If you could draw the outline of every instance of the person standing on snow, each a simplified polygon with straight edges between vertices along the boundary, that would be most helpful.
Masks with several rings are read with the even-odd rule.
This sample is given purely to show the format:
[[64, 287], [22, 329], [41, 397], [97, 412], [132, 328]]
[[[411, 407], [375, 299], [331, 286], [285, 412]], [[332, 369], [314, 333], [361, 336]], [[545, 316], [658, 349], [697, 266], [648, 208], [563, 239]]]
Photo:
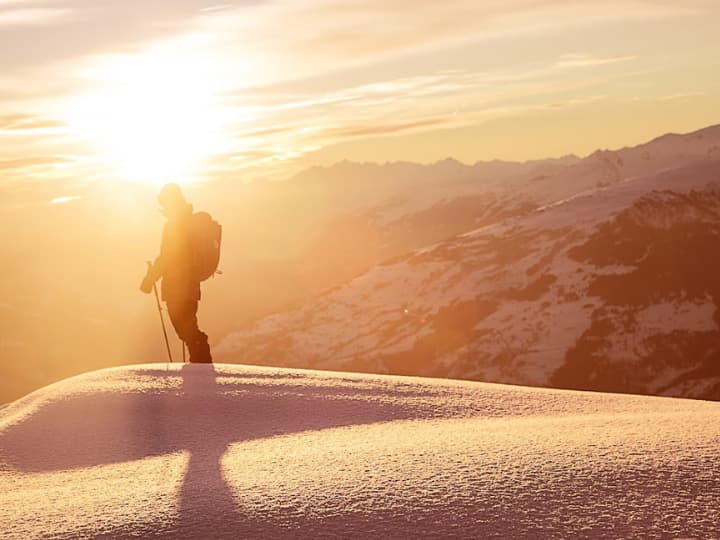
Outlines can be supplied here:
[[198, 303], [201, 297], [200, 282], [204, 279], [196, 275], [193, 248], [193, 206], [187, 203], [178, 184], [171, 183], [164, 186], [159, 193], [158, 200], [161, 206], [161, 211], [167, 220], [163, 230], [160, 254], [149, 267], [147, 273], [140, 286], [140, 290], [147, 294], [151, 293], [157, 280], [162, 278], [161, 295], [167, 306], [169, 317], [178, 336], [187, 346], [190, 356], [190, 362], [205, 363], [212, 363], [207, 334], [199, 330], [197, 318]]

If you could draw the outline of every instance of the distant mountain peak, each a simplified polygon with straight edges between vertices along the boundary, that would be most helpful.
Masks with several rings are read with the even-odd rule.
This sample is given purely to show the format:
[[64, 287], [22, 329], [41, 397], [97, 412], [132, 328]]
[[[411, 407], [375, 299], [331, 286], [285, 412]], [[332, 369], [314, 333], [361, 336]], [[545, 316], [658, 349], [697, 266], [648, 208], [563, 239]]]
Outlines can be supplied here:
[[447, 157], [434, 163], [434, 165], [446, 165], [463, 166], [467, 166], [467, 165], [452, 157]]
[[608, 157], [662, 143], [670, 143], [674, 141], [691, 141], [706, 138], [717, 138], [720, 144], [720, 124], [715, 124], [687, 133], [680, 133], [670, 132], [654, 138], [646, 142], [631, 146], [616, 149], [602, 148], [597, 149], [583, 158], [572, 153], [560, 156], [519, 161], [499, 159], [479, 160], [470, 164], [465, 163], [452, 156], [425, 165], [417, 162], [402, 160], [379, 163], [369, 161], [361, 162], [350, 160], [346, 158], [333, 164], [324, 166], [314, 166], [304, 170], [297, 174], [292, 178], [304, 177], [330, 173], [334, 170], [346, 170], [375, 169], [387, 167], [415, 167], [419, 169], [428, 167], [455, 168], [479, 168], [499, 166], [528, 165], [572, 165], [588, 158], [595, 159]]

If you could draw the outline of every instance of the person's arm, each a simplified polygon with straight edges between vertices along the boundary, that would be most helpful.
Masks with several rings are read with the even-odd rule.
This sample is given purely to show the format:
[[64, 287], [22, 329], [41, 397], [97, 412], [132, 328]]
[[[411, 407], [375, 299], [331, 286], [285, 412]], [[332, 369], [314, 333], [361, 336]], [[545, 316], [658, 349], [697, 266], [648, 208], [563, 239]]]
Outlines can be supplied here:
[[153, 286], [164, 274], [168, 263], [167, 232], [167, 224], [163, 231], [160, 253], [153, 263], [148, 269], [146, 275], [141, 284], [140, 289], [142, 292], [149, 293], [152, 291]]

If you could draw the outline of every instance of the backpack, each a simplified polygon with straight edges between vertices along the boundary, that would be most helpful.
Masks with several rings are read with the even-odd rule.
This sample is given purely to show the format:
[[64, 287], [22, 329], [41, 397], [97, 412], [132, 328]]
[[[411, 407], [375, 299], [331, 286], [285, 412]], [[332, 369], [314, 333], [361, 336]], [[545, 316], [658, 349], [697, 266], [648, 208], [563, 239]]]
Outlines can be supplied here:
[[192, 215], [191, 228], [191, 237], [193, 257], [192, 261], [194, 274], [199, 281], [203, 281], [214, 275], [217, 270], [220, 256], [220, 249], [222, 233], [222, 226], [217, 222], [206, 212], [197, 212]]

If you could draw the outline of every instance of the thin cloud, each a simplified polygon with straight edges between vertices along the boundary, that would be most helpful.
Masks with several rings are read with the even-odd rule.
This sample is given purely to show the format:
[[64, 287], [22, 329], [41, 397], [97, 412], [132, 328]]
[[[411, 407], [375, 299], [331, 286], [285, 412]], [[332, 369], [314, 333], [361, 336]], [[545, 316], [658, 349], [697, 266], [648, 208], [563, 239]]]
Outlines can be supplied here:
[[581, 73], [574, 77], [557, 80], [554, 62], [533, 68], [531, 76], [518, 67], [496, 72], [474, 72], [463, 70], [445, 71], [412, 77], [393, 78], [345, 88], [315, 100], [311, 94], [285, 96], [290, 102], [306, 104], [303, 109], [282, 107], [282, 93], [278, 88], [269, 98], [274, 102], [253, 105], [258, 115], [254, 122], [268, 125], [268, 128], [238, 130], [235, 134], [237, 140], [246, 146], [245, 151], [235, 154], [232, 161], [245, 167], [260, 166], [292, 156], [299, 157], [324, 147], [355, 140], [407, 135], [413, 133], [474, 125], [494, 118], [515, 116], [554, 109], [567, 109], [606, 99], [605, 95], [586, 94], [622, 76], [617, 74], [591, 77]]
[[350, 95], [336, 95], [334, 96], [318, 96], [320, 97], [302, 99], [297, 101], [290, 101], [265, 107], [266, 109], [283, 110], [295, 109], [312, 107], [330, 105], [336, 103], [346, 102], [357, 98], [356, 96]]
[[419, 128], [425, 128], [437, 126], [448, 123], [448, 118], [442, 117], [433, 117], [410, 122], [398, 123], [392, 123], [373, 125], [350, 126], [328, 130], [323, 134], [334, 137], [362, 137], [384, 135], [395, 134], [417, 130]]
[[[658, 20], [695, 14], [700, 7], [686, 4], [682, 6], [668, 2], [626, 2], [594, 0], [582, 3], [565, 0], [516, 0], [512, 2], [478, 2], [474, 0], [450, 0], [440, 3], [428, 0], [399, 0], [390, 6], [386, 1], [316, 0], [307, 2], [269, 3], [246, 9], [226, 9], [217, 14], [209, 13], [199, 19], [197, 31], [216, 35], [218, 46], [231, 57], [242, 60], [249, 57], [260, 59], [254, 77], [258, 83], [269, 85], [285, 80], [295, 80], [379, 63], [438, 50], [481, 43], [489, 40], [508, 41], [523, 36], [537, 36], [567, 29], [630, 21]], [[272, 30], [283, 28], [281, 33]]]
[[24, 114], [17, 113], [8, 115], [0, 116], [0, 132], [7, 131], [11, 131], [15, 132], [19, 131], [60, 128], [65, 127], [64, 123], [60, 121]]
[[298, 125], [280, 125], [263, 128], [238, 130], [234, 133], [235, 137], [242, 138], [256, 138], [271, 137], [280, 134], [285, 134], [293, 132], [298, 129]]
[[559, 60], [555, 63], [556, 66], [562, 68], [587, 67], [631, 61], [636, 59], [636, 56], [595, 56], [587, 54], [577, 53], [562, 55]]
[[202, 13], [205, 13], [221, 11], [229, 9], [232, 9], [234, 6], [231, 4], [222, 4], [220, 5], [215, 5], [201, 8], [199, 11]]
[[22, 9], [16, 9], [0, 10], [0, 27], [39, 25], [45, 25], [63, 22], [72, 12], [72, 10], [56, 8], [26, 8]]
[[0, 170], [4, 171], [41, 166], [52, 166], [64, 164], [72, 162], [71, 159], [60, 156], [39, 156], [37, 157], [31, 157], [0, 160]]
[[626, 96], [618, 99], [618, 101], [627, 103], [650, 102], [664, 102], [680, 100], [685, 100], [693, 98], [708, 96], [708, 92], [696, 91], [685, 91], [679, 92], [661, 95], [647, 95], [639, 96], [641, 95]]
[[79, 196], [59, 196], [61, 197], [56, 197], [50, 200], [48, 204], [54, 205], [67, 203], [81, 199], [81, 197]]
[[[0, 60], [5, 72], [12, 70], [24, 70], [29, 66], [36, 67], [53, 65], [59, 62], [72, 62], [91, 54], [133, 50], [137, 50], [154, 41], [192, 32], [203, 7], [208, 7], [207, 0], [177, 0], [142, 2], [125, 1], [73, 0], [6, 1], [0, 4]], [[264, 0], [235, 0], [232, 4], [237, 11], [247, 4], [256, 5]]]
[[688, 91], [686, 92], [680, 92], [667, 95], [660, 96], [655, 99], [658, 101], [667, 101], [687, 99], [688, 98], [706, 96], [708, 93], [697, 91]]
[[584, 105], [601, 101], [608, 99], [608, 96], [604, 95], [598, 95], [594, 96], [590, 96], [583, 98], [570, 99], [565, 101], [559, 102], [546, 103], [543, 107], [547, 109], [564, 109], [581, 105]]

